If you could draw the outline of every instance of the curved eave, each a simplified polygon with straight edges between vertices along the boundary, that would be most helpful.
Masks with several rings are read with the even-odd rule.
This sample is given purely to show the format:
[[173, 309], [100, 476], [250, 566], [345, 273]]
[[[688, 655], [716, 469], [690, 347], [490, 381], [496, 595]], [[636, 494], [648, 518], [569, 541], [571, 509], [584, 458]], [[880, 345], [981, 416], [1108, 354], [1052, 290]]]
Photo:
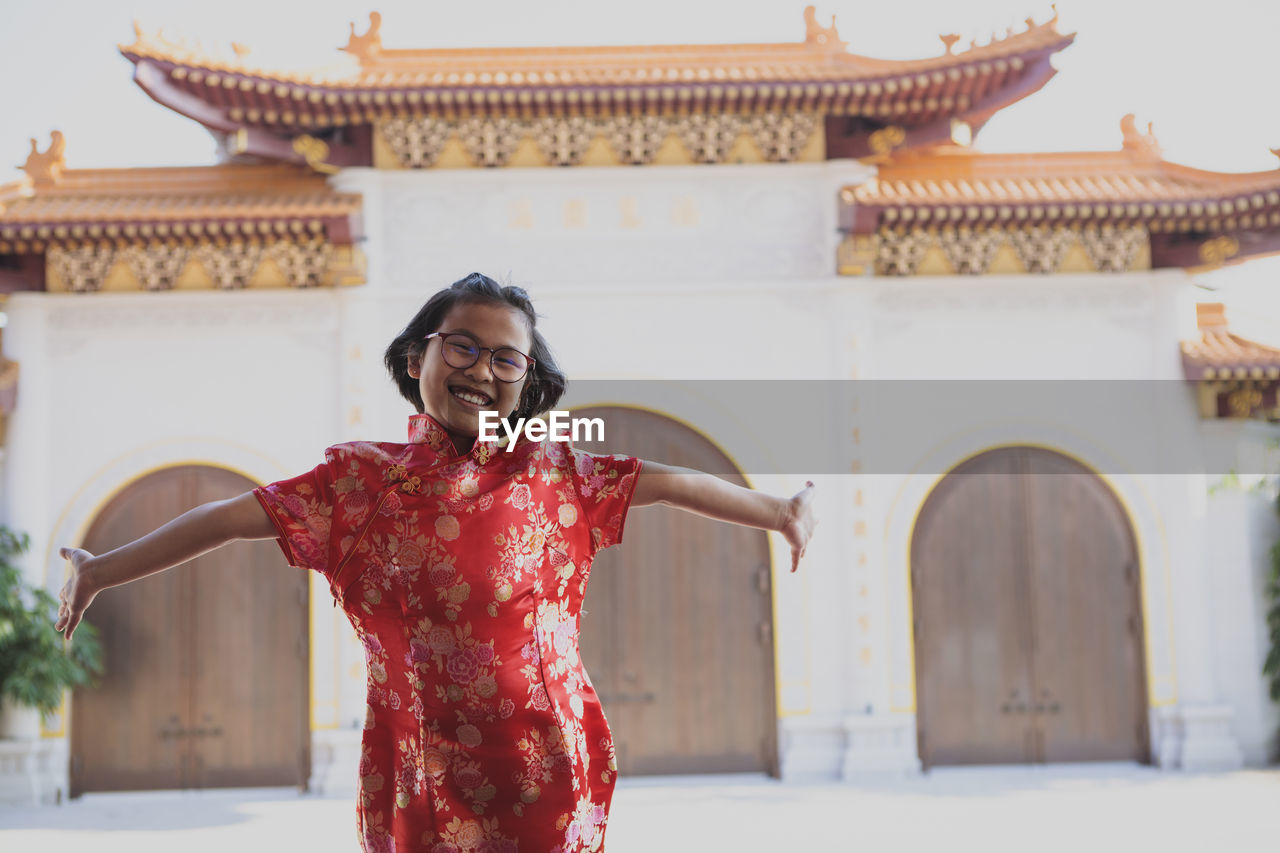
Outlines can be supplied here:
[[883, 228], [976, 227], [1028, 227], [1142, 226], [1150, 233], [1153, 267], [1201, 268], [1280, 252], [1280, 171], [1232, 174], [1211, 172], [1125, 152], [1097, 152], [1013, 155], [988, 155], [940, 149], [936, 152], [920, 152], [887, 162], [875, 182], [842, 190], [839, 203], [841, 229], [850, 234], [871, 234]]
[[287, 166], [230, 166], [158, 169], [67, 170], [55, 186], [36, 190], [0, 209], [0, 254], [21, 255], [44, 252], [49, 246], [99, 241], [118, 243], [248, 237], [273, 237], [321, 236], [332, 245], [351, 245], [363, 239], [360, 195], [332, 191], [321, 178]]
[[[974, 137], [992, 115], [1038, 91], [1057, 73], [1051, 62], [1052, 53], [1061, 48], [1047, 48], [1017, 65], [1003, 62], [987, 63], [995, 74], [974, 75], [974, 79], [962, 74], [958, 81], [948, 74], [949, 86], [931, 90], [923, 99], [913, 98], [899, 114], [901, 101], [886, 109], [882, 103], [863, 113], [829, 116], [827, 120], [827, 158], [881, 159], [893, 152], [935, 145], [951, 140], [955, 121], [967, 124]], [[1068, 36], [1065, 43], [1069, 43], [1075, 36]]]
[[[597, 66], [532, 82], [526, 74], [460, 71], [372, 72], [337, 80], [301, 79], [244, 68], [212, 66], [124, 47], [121, 52], [135, 64], [135, 80], [154, 100], [218, 132], [259, 134], [249, 141], [263, 156], [299, 160], [291, 151], [291, 136], [337, 128], [363, 126], [394, 116], [430, 117], [575, 115], [604, 116], [683, 112], [742, 113], [765, 111], [806, 111], [866, 123], [852, 133], [854, 154], [841, 153], [836, 156], [864, 156], [870, 151], [867, 136], [882, 124], [908, 127], [908, 146], [935, 140], [958, 118], [977, 128], [999, 109], [1039, 89], [1054, 74], [1048, 57], [1074, 40], [1042, 27], [1030, 39], [1027, 32], [969, 52], [922, 61], [874, 61], [844, 53], [816, 52], [802, 45], [778, 45], [806, 61], [726, 71], [706, 68], [671, 79], [620, 79], [613, 69]], [[328, 162], [345, 166], [344, 157], [359, 162], [361, 152], [336, 151]]]
[[1181, 342], [1180, 347], [1184, 377], [1190, 381], [1237, 380], [1249, 379], [1274, 381], [1280, 378], [1280, 350], [1266, 346], [1225, 331], [1203, 332], [1199, 340]]

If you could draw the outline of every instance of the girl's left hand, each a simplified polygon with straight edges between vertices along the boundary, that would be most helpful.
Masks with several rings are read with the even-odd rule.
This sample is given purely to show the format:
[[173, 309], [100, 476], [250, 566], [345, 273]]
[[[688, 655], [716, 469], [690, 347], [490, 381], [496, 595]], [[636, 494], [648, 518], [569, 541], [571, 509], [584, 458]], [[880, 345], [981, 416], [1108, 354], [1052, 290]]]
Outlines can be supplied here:
[[803, 555], [817, 522], [811, 504], [814, 487], [812, 481], [806, 481], [806, 488], [790, 499], [784, 524], [781, 531], [792, 548], [792, 573], [798, 569], [799, 560]]

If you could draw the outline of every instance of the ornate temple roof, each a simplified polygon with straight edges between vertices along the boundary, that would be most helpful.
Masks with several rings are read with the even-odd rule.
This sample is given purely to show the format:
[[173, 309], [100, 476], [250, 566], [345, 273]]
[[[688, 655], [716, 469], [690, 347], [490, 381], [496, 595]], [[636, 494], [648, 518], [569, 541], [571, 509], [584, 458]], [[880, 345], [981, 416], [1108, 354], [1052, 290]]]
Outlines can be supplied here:
[[[109, 275], [117, 253], [146, 251], [154, 261], [163, 254], [174, 267], [157, 277], [151, 267], [137, 277], [140, 286], [166, 290], [182, 278], [184, 264], [197, 254], [213, 265], [225, 261], [228, 251], [240, 258], [240, 269], [210, 272], [209, 286], [248, 286], [263, 258], [289, 250], [294, 254], [284, 264], [298, 260], [298, 251], [310, 251], [313, 256], [340, 254], [342, 263], [283, 276], [297, 286], [320, 283], [321, 279], [350, 284], [361, 277], [355, 244], [362, 240], [361, 196], [332, 190], [324, 177], [307, 168], [286, 164], [229, 164], [207, 167], [73, 170], [65, 168], [65, 139], [55, 130], [48, 150], [40, 151], [34, 139], [20, 180], [0, 186], [0, 261], [0, 291], [48, 288], [47, 262], [64, 258], [82, 287], [60, 279], [56, 284], [72, 290], [96, 290]], [[98, 271], [84, 278], [81, 273], [92, 255]]]
[[1219, 379], [1280, 379], [1280, 350], [1241, 337], [1229, 331], [1223, 303], [1199, 303], [1197, 307], [1198, 338], [1180, 343], [1184, 374], [1187, 379], [1193, 381]]
[[986, 154], [957, 146], [899, 153], [879, 164], [877, 178], [841, 192], [841, 226], [848, 234], [872, 234], [884, 229], [932, 229], [949, 226], [1005, 228], [1141, 228], [1151, 237], [1151, 266], [1210, 266], [1280, 250], [1280, 170], [1237, 174], [1206, 171], [1166, 161], [1152, 132], [1139, 133], [1131, 114], [1121, 121], [1124, 143], [1120, 151], [1029, 154]]
[[353, 24], [345, 51], [355, 59], [346, 73], [288, 73], [256, 67], [238, 44], [235, 58], [219, 59], [135, 28], [136, 41], [119, 49], [135, 66], [135, 81], [157, 101], [223, 134], [241, 133], [244, 152], [300, 162], [308, 158], [293, 149], [293, 140], [348, 129], [325, 140], [324, 163], [334, 166], [370, 164], [368, 128], [389, 120], [424, 119], [655, 116], [809, 112], [827, 118], [828, 156], [863, 157], [949, 138], [954, 120], [977, 130], [993, 113], [1040, 88], [1055, 72], [1048, 59], [1075, 39], [1056, 31], [1057, 16], [1042, 24], [1028, 18], [1026, 29], [957, 52], [957, 36], [941, 35], [945, 50], [940, 56], [905, 61], [876, 59], [848, 52], [835, 27], [820, 24], [812, 7], [806, 8], [803, 42], [767, 44], [405, 50], [382, 48], [382, 16], [372, 12], [368, 31], [358, 35]]
[[0, 186], [0, 252], [6, 243], [27, 242], [38, 248], [45, 243], [96, 237], [162, 237], [220, 233], [323, 233], [333, 242], [349, 244], [359, 237], [360, 195], [335, 192], [322, 177], [307, 169], [285, 164], [255, 165], [228, 164], [209, 167], [70, 170], [58, 166], [55, 178], [47, 167], [43, 175], [30, 164], [26, 179]]

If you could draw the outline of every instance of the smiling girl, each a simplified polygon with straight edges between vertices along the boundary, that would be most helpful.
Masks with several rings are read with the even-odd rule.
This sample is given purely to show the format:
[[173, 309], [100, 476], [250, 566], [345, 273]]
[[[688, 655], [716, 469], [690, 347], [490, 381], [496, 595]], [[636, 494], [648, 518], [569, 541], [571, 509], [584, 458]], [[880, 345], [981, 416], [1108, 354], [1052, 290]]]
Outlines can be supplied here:
[[386, 350], [385, 362], [401, 393], [419, 412], [409, 418], [408, 443], [352, 442], [331, 447], [315, 470], [228, 499], [199, 506], [140, 539], [102, 555], [62, 547], [72, 571], [62, 591], [57, 627], [70, 637], [98, 592], [177, 565], [232, 541], [277, 538], [288, 563], [321, 573], [364, 645], [369, 678], [358, 804], [359, 836], [365, 852], [494, 853], [571, 853], [601, 850], [616, 774], [612, 738], [578, 652], [579, 618], [592, 560], [600, 550], [620, 542], [629, 506], [663, 504], [733, 523], [782, 532], [790, 545], [794, 572], [814, 529], [811, 484], [789, 500], [754, 492], [706, 474], [622, 455], [595, 455], [554, 440], [487, 441], [479, 438], [480, 412], [496, 412], [501, 418], [530, 418], [555, 407], [567, 384], [537, 326], [528, 294], [475, 273], [432, 296]]

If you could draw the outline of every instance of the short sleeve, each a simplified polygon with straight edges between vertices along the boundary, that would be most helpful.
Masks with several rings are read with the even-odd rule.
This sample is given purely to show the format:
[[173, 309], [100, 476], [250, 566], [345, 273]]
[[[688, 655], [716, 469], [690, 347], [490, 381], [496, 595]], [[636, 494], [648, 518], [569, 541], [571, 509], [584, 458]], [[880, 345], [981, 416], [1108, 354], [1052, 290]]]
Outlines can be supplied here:
[[577, 494], [583, 518], [590, 533], [592, 553], [621, 542], [626, 518], [637, 483], [643, 460], [632, 456], [595, 454], [573, 448], [566, 461], [570, 480]]
[[273, 523], [278, 533], [277, 540], [289, 565], [319, 572], [328, 576], [330, 565], [334, 496], [333, 455], [331, 451], [326, 454], [326, 461], [311, 471], [294, 478], [271, 483], [254, 489], [254, 493]]

